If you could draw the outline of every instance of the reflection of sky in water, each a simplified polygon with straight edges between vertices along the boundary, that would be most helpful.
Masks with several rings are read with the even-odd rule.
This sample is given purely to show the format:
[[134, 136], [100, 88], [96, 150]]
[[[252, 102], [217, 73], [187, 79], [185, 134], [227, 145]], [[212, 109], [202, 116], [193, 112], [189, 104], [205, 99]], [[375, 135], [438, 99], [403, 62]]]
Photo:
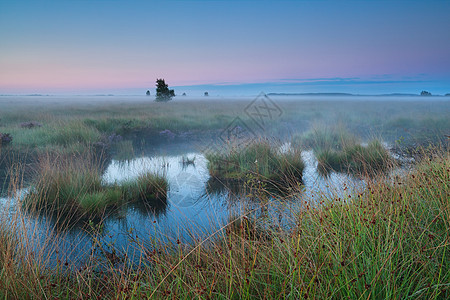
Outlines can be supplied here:
[[330, 172], [327, 176], [323, 176], [318, 173], [317, 168], [318, 162], [315, 157], [312, 150], [302, 152], [302, 157], [305, 163], [305, 168], [303, 172], [303, 179], [304, 187], [303, 198], [312, 201], [321, 197], [322, 196], [329, 198], [338, 197], [345, 197], [352, 193], [360, 191], [364, 188], [364, 181], [357, 179], [351, 175], [344, 173]]
[[[240, 197], [230, 197], [233, 192], [225, 190], [212, 193], [207, 193], [207, 183], [210, 178], [205, 157], [197, 152], [189, 152], [183, 155], [145, 156], [126, 161], [119, 161], [113, 160], [107, 168], [103, 177], [104, 182], [108, 184], [117, 183], [134, 179], [141, 174], [149, 171], [166, 176], [169, 183], [167, 207], [159, 213], [153, 213], [152, 209], [139, 209], [131, 205], [123, 214], [105, 219], [102, 232], [97, 239], [105, 247], [113, 246], [126, 252], [132, 257], [135, 245], [129, 241], [138, 237], [141, 242], [148, 244], [155, 240], [174, 241], [178, 238], [182, 241], [189, 242], [193, 237], [204, 238], [222, 226], [228, 219], [230, 215], [237, 216], [242, 205], [246, 205], [247, 209], [254, 209], [258, 215], [264, 215], [272, 218], [283, 226], [289, 222], [290, 218], [282, 216], [294, 208], [302, 205], [297, 196], [287, 200], [270, 199], [274, 203], [265, 210], [259, 210], [260, 204], [253, 202], [239, 201]], [[32, 240], [36, 243], [35, 247], [44, 247], [46, 245], [38, 244], [37, 240], [48, 240], [48, 249], [59, 249], [59, 254], [53, 253], [53, 258], [64, 253], [72, 261], [79, 261], [91, 254], [93, 239], [85, 230], [79, 227], [62, 234], [62, 238], [48, 239], [52, 234], [53, 222], [47, 220], [43, 217], [26, 218], [26, 227], [30, 236], [35, 235]], [[348, 175], [339, 173], [332, 173], [327, 177], [320, 176], [316, 170], [317, 162], [311, 150], [302, 154], [306, 167], [303, 174], [303, 179], [305, 186], [299, 198], [312, 203], [322, 195], [331, 196], [345, 196], [354, 189], [360, 190], [365, 183]], [[14, 202], [5, 198], [0, 198], [0, 204], [3, 208], [14, 207]], [[182, 164], [183, 156], [191, 160], [195, 158], [194, 164]]]
[[[225, 194], [220, 194], [210, 195], [206, 193], [206, 185], [210, 176], [207, 167], [207, 162], [203, 155], [196, 153], [187, 153], [184, 157], [195, 160], [194, 164], [182, 164], [182, 156], [148, 157], [137, 158], [128, 162], [124, 162], [112, 161], [105, 173], [104, 177], [105, 183], [110, 183], [119, 182], [136, 178], [140, 174], [151, 171], [165, 176], [169, 182], [168, 201], [168, 207], [166, 212], [160, 217], [154, 218], [149, 210], [149, 214], [141, 214], [135, 211], [129, 211], [126, 218], [130, 220], [139, 228], [145, 227], [145, 225], [150, 219], [157, 220], [158, 228], [166, 233], [171, 232], [176, 235], [186, 236], [190, 233], [191, 227], [198, 229], [204, 229], [210, 227], [212, 223], [216, 223], [220, 221], [222, 217], [227, 215], [226, 209], [222, 206], [225, 202]], [[114, 226], [112, 221], [110, 226]]]

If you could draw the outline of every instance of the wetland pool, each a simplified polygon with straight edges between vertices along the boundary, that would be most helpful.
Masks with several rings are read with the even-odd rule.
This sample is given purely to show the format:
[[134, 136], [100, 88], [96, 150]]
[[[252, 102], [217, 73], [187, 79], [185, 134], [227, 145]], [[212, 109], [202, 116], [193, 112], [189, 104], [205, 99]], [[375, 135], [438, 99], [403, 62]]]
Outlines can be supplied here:
[[[269, 197], [262, 207], [260, 202], [234, 188], [221, 184], [210, 177], [207, 166], [208, 162], [202, 153], [188, 143], [168, 147], [164, 145], [153, 147], [128, 160], [111, 160], [105, 170], [103, 177], [105, 183], [116, 183], [135, 178], [141, 174], [148, 171], [163, 175], [167, 178], [169, 185], [166, 203], [138, 204], [129, 206], [107, 217], [99, 224], [93, 223], [87, 226], [73, 226], [70, 230], [58, 231], [55, 220], [41, 216], [19, 213], [18, 197], [0, 198], [4, 218], [20, 215], [21, 221], [14, 226], [21, 226], [25, 224], [26, 232], [34, 243], [31, 247], [37, 251], [44, 249], [51, 255], [50, 261], [67, 261], [78, 266], [95, 254], [95, 249], [100, 248], [105, 252], [119, 251], [137, 259], [141, 256], [143, 249], [153, 249], [157, 243], [175, 244], [179, 241], [185, 243], [204, 239], [214, 234], [222, 234], [224, 225], [242, 213], [252, 211], [259, 216], [270, 218], [277, 226], [288, 227], [294, 222], [291, 212], [300, 210], [303, 205], [315, 205], [321, 197], [346, 197], [350, 194], [361, 191], [365, 185], [364, 181], [347, 174], [331, 172], [326, 178], [317, 172], [317, 162], [312, 151], [301, 152], [306, 167], [303, 172], [303, 186], [300, 192], [288, 198], [278, 197]], [[27, 193], [25, 188], [21, 194]]]

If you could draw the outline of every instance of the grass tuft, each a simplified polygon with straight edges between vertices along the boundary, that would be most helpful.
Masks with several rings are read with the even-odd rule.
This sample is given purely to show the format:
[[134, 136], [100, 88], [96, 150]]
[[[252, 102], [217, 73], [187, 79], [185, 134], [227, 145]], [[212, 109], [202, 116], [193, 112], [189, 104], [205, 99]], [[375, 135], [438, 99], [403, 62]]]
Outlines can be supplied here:
[[29, 210], [38, 212], [43, 211], [59, 215], [70, 216], [76, 220], [103, 216], [107, 210], [120, 208], [125, 204], [141, 201], [154, 201], [162, 199], [165, 201], [168, 184], [164, 177], [150, 173], [143, 174], [134, 181], [126, 182], [122, 184], [106, 185], [102, 183], [101, 169], [98, 163], [86, 159], [88, 155], [60, 161], [49, 155], [41, 160], [36, 181], [30, 193], [24, 198], [24, 205]]
[[362, 175], [374, 175], [379, 172], [383, 172], [389, 169], [393, 165], [393, 161], [389, 154], [388, 150], [383, 147], [382, 143], [378, 140], [372, 140], [367, 146], [357, 145], [346, 146], [340, 151], [325, 149], [320, 150], [315, 154], [319, 163], [317, 168], [324, 174], [330, 170], [351, 172]]
[[265, 140], [259, 140], [240, 147], [231, 147], [224, 152], [207, 153], [206, 157], [208, 160], [208, 168], [211, 175], [212, 176], [223, 181], [231, 180], [242, 181], [250, 177], [257, 180], [262, 180], [272, 185], [279, 186], [291, 184], [301, 183], [304, 164], [299, 151], [294, 151], [282, 152], [276, 147]]

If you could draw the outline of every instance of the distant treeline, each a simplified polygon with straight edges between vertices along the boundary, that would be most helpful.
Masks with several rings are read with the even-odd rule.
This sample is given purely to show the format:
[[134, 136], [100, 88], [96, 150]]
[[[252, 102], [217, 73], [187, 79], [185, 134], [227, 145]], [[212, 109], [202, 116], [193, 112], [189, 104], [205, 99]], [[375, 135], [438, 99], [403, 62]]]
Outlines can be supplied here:
[[[379, 94], [362, 94], [340, 93], [269, 93], [266, 95], [271, 96], [398, 96], [403, 96], [407, 97], [416, 96], [425, 96], [424, 94], [413, 94], [401, 93]], [[441, 95], [435, 95], [427, 94], [426, 96], [443, 96]], [[450, 92], [444, 95], [446, 96], [450, 96]]]

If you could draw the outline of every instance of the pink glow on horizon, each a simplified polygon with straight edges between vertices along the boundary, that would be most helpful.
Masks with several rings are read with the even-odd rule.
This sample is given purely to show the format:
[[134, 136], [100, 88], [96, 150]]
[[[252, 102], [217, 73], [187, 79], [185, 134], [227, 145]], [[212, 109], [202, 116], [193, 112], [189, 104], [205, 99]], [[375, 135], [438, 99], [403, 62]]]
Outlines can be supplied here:
[[[164, 78], [172, 86], [233, 83], [237, 84], [279, 82], [284, 79], [333, 78], [395, 78], [436, 79], [443, 84], [443, 89], [450, 85], [450, 37], [446, 29], [450, 26], [448, 15], [450, 3], [442, 1], [412, 1], [407, 3], [402, 1], [358, 1], [342, 3], [323, 1], [286, 1], [281, 5], [276, 1], [196, 1], [167, 1], [159, 3], [138, 1], [132, 5], [122, 1], [66, 1], [50, 2], [45, 5], [36, 2], [0, 1], [0, 93], [41, 91], [50, 93], [54, 90], [86, 90], [154, 87], [155, 78]], [[170, 10], [171, 20], [166, 17]]]

